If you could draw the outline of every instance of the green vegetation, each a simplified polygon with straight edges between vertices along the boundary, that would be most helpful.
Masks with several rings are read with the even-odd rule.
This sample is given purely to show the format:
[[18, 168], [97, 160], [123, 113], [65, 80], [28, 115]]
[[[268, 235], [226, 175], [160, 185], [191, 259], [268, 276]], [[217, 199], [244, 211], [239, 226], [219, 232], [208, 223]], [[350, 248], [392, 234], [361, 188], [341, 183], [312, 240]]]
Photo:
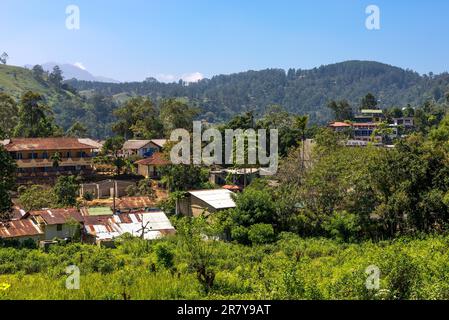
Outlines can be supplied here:
[[[430, 74], [422, 76], [415, 72], [380, 63], [368, 61], [347, 61], [308, 70], [294, 69], [285, 70], [275, 69], [242, 72], [228, 75], [219, 75], [187, 85], [183, 82], [166, 84], [154, 81], [123, 83], [116, 84], [70, 80], [68, 83], [80, 91], [93, 90], [103, 95], [112, 97], [145, 96], [157, 101], [162, 98], [182, 97], [201, 108], [201, 118], [211, 122], [227, 121], [236, 114], [253, 110], [258, 115], [263, 114], [267, 105], [276, 104], [284, 106], [288, 112], [299, 114], [308, 114], [312, 124], [323, 123], [332, 119], [331, 111], [326, 107], [330, 100], [342, 101], [346, 99], [350, 105], [359, 106], [362, 99], [369, 91], [382, 102], [376, 107], [387, 108], [397, 106], [402, 107], [407, 105], [418, 106], [427, 101], [444, 102], [446, 93], [449, 92], [449, 74], [434, 75]], [[374, 101], [368, 99], [366, 106], [372, 106]]]
[[[431, 236], [420, 239], [399, 238], [390, 242], [347, 244], [325, 239], [302, 239], [292, 234], [285, 233], [280, 235], [278, 241], [271, 244], [255, 245], [251, 247], [216, 241], [205, 241], [202, 248], [188, 251], [193, 245], [183, 244], [182, 235], [154, 242], [137, 239], [124, 239], [118, 242], [118, 249], [109, 249], [77, 244], [52, 246], [48, 253], [35, 249], [0, 248], [0, 283], [10, 284], [9, 288], [0, 292], [0, 299], [125, 299], [216, 299], [449, 299], [449, 287], [446, 280], [449, 263], [447, 248], [449, 241], [448, 236]], [[79, 266], [81, 273], [80, 290], [69, 290], [64, 287], [68, 276], [65, 272], [66, 267], [73, 264]], [[364, 272], [373, 264], [380, 269], [380, 290], [368, 290], [365, 284], [369, 275]], [[207, 269], [201, 274], [202, 267]]]
[[14, 188], [15, 184], [15, 176], [16, 166], [14, 161], [6, 151], [2, 145], [0, 145], [0, 222], [7, 221], [10, 215], [11, 208], [12, 204], [10, 195], [10, 191]]

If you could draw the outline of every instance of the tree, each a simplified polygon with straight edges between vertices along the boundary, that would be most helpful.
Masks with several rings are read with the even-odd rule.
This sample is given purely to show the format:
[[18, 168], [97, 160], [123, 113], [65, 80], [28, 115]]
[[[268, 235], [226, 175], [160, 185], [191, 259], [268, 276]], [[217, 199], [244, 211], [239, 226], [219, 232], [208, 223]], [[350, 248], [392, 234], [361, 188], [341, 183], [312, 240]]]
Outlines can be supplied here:
[[334, 116], [336, 121], [341, 121], [352, 120], [354, 117], [352, 108], [347, 100], [344, 100], [338, 101], [333, 100], [329, 102], [327, 106], [334, 112], [335, 116]]
[[152, 138], [159, 137], [162, 130], [162, 125], [159, 119], [158, 113], [154, 105], [151, 100], [140, 97], [136, 97], [129, 100], [123, 105], [114, 111], [114, 114], [118, 120], [113, 125], [112, 130], [126, 139], [133, 138], [149, 139]]
[[361, 105], [360, 109], [377, 109], [377, 106], [378, 102], [374, 95], [370, 93], [369, 93], [364, 97], [362, 98]]
[[32, 69], [33, 76], [37, 79], [39, 80], [43, 80], [45, 72], [42, 66], [40, 65], [35, 65]]
[[106, 162], [116, 167], [116, 175], [120, 175], [122, 167], [126, 164], [123, 158], [120, 154], [123, 147], [124, 141], [123, 137], [118, 136], [112, 137], [107, 139], [104, 144], [101, 152], [105, 157]]
[[62, 71], [59, 66], [56, 65], [53, 69], [49, 76], [49, 81], [56, 87], [60, 88], [63, 80]]
[[10, 192], [14, 187], [15, 183], [16, 166], [14, 161], [7, 152], [1, 144], [0, 147], [0, 223], [7, 221], [10, 217], [12, 201], [11, 203]]
[[53, 191], [53, 189], [49, 188], [45, 188], [41, 186], [37, 185], [32, 185], [32, 186], [25, 188], [19, 192], [19, 202], [22, 208], [27, 211], [34, 210], [41, 210], [44, 208], [51, 208], [57, 206], [56, 201], [55, 202], [56, 197]]
[[204, 189], [210, 187], [208, 183], [208, 170], [203, 168], [199, 166], [179, 164], [180, 165], [170, 165], [161, 167], [160, 172], [162, 176], [161, 181], [166, 184], [168, 189], [172, 192], [177, 191], [183, 191], [195, 189]]
[[56, 201], [59, 206], [66, 207], [72, 207], [76, 206], [79, 188], [79, 183], [75, 176], [62, 176], [58, 178], [56, 183], [53, 189], [56, 197]]
[[73, 137], [81, 138], [86, 136], [88, 131], [85, 125], [84, 125], [78, 121], [76, 121], [68, 130], [67, 129], [66, 136]]
[[0, 92], [0, 126], [2, 133], [3, 138], [11, 138], [13, 134], [14, 129], [18, 122], [18, 108], [16, 103], [12, 97], [5, 93]]
[[0, 63], [4, 64], [4, 66], [7, 62], [7, 61], [9, 58], [8, 54], [6, 52], [2, 52], [4, 53], [0, 56]]
[[176, 129], [181, 128], [186, 129], [190, 131], [192, 129], [194, 117], [198, 114], [199, 110], [195, 108], [192, 108], [187, 104], [177, 99], [164, 99], [160, 104], [160, 119], [162, 123], [164, 130], [166, 136], [170, 136], [171, 132]]
[[40, 137], [47, 137], [52, 136], [58, 132], [58, 127], [54, 124], [54, 120], [51, 114], [51, 112], [48, 106], [44, 104], [44, 97], [39, 94], [28, 91], [21, 97], [18, 114], [18, 123], [14, 131], [14, 135], [17, 137], [33, 138]]
[[61, 160], [61, 154], [59, 152], [55, 152], [51, 157], [50, 159], [52, 160], [52, 167], [54, 168], [58, 168], [59, 166], [59, 164]]

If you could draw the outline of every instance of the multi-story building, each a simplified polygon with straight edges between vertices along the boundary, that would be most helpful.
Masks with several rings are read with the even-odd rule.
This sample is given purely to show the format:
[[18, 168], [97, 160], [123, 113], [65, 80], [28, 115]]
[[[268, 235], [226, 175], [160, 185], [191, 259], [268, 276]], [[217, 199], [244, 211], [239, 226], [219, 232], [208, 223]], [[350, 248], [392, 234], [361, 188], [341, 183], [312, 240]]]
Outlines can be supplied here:
[[95, 148], [94, 146], [80, 142], [81, 139], [73, 138], [14, 138], [1, 141], [4, 147], [16, 162], [18, 169], [17, 174], [19, 178], [47, 177], [56, 176], [62, 174], [83, 174], [91, 172], [92, 168], [92, 153]]

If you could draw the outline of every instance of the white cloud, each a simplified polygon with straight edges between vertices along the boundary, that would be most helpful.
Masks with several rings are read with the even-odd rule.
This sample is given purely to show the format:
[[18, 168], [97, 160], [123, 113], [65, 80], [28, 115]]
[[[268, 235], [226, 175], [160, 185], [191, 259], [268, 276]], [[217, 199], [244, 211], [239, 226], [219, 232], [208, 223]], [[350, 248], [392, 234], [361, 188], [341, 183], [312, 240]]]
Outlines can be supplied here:
[[204, 78], [203, 74], [199, 72], [193, 72], [195, 73], [185, 74], [180, 78], [184, 79], [182, 80], [189, 83], [196, 82], [197, 82], [201, 80]]
[[75, 66], [83, 70], [87, 70], [86, 69], [82, 63], [80, 62], [75, 62], [74, 65]]
[[197, 72], [192, 72], [194, 73], [189, 73], [181, 75], [182, 76], [170, 74], [158, 74], [156, 77], [159, 81], [169, 83], [173, 82], [177, 82], [181, 79], [185, 82], [190, 83], [197, 82], [203, 79], [204, 77], [203, 73]]

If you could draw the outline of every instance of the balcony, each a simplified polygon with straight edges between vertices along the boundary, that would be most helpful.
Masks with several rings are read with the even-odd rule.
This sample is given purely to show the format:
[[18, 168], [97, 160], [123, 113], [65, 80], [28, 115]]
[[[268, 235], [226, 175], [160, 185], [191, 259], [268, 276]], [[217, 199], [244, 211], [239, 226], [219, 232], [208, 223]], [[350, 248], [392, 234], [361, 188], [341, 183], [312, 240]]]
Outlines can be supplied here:
[[[49, 167], [53, 167], [53, 160], [49, 159], [16, 159], [16, 163], [19, 168], [30, 168]], [[85, 157], [81, 158], [62, 158], [59, 162], [59, 167], [70, 166], [90, 166], [92, 163], [92, 157]]]

